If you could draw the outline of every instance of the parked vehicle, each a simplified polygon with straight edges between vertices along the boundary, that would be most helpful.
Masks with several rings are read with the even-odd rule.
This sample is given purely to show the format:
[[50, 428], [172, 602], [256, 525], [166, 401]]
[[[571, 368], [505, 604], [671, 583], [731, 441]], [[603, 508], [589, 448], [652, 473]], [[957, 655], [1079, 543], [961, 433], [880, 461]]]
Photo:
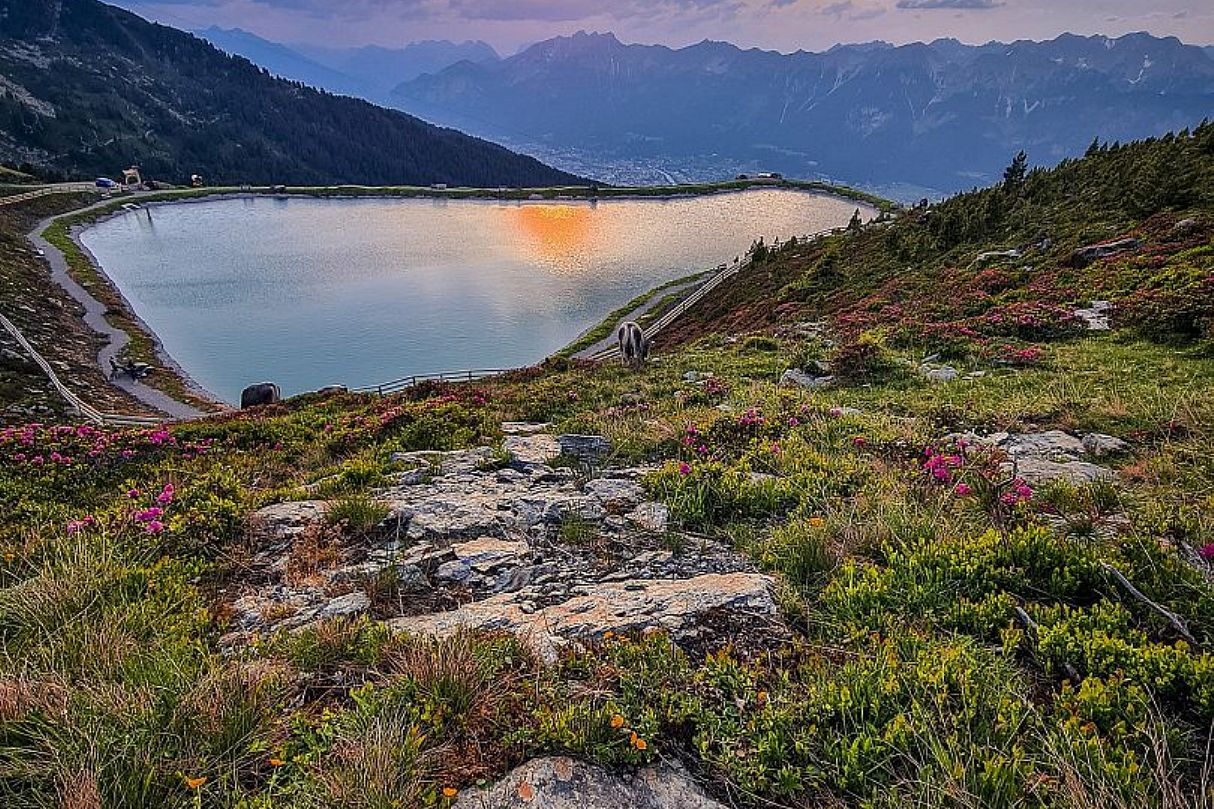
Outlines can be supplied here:
[[95, 183], [96, 187], [104, 189], [114, 189], [118, 187], [118, 183], [111, 179], [102, 177], [96, 179]]

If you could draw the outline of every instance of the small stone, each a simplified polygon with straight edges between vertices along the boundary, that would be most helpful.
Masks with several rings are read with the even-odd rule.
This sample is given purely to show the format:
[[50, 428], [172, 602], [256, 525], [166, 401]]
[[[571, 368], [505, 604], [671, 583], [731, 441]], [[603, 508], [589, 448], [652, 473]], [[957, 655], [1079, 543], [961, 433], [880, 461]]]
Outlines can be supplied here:
[[928, 381], [937, 384], [949, 383], [956, 380], [959, 376], [959, 372], [954, 368], [950, 366], [944, 366], [937, 368], [922, 368], [921, 370]]
[[526, 436], [544, 432], [551, 427], [551, 423], [531, 422], [505, 422], [501, 424], [501, 429], [504, 435], [511, 436]]
[[540, 465], [546, 464], [560, 456], [562, 452], [562, 446], [555, 437], [547, 434], [537, 434], [533, 435], [509, 436], [503, 441], [503, 449], [510, 457], [511, 463], [519, 466]]
[[1107, 331], [1111, 330], [1110, 317], [1112, 310], [1112, 304], [1108, 301], [1092, 301], [1088, 307], [1074, 310], [1073, 315], [1083, 322], [1089, 331]]
[[489, 537], [484, 537], [473, 541], [455, 544], [451, 548], [459, 561], [480, 573], [490, 573], [505, 565], [518, 564], [529, 551], [528, 543], [502, 540]]
[[370, 599], [365, 592], [357, 591], [333, 599], [323, 606], [317, 615], [319, 619], [330, 619], [355, 616], [366, 612], [371, 606]]
[[584, 463], [590, 464], [600, 461], [611, 453], [612, 449], [610, 441], [602, 435], [585, 435], [568, 434], [559, 436], [557, 440], [560, 448], [560, 453], [567, 457], [572, 458]]
[[[1018, 458], [1015, 471], [1023, 480], [1031, 485], [1039, 485], [1056, 480], [1062, 480], [1075, 484], [1089, 484], [1099, 482], [1109, 482], [1115, 479], [1115, 473], [1110, 469], [1093, 464], [1079, 461], [1061, 462], [1050, 461], [1037, 457]], [[1006, 464], [1003, 469], [1010, 473], [1012, 464]]]
[[833, 384], [836, 379], [832, 376], [813, 376], [800, 369], [787, 369], [781, 377], [780, 383], [781, 387], [799, 387], [809, 390], [816, 390], [828, 387]]
[[1094, 433], [1090, 433], [1083, 436], [1082, 441], [1083, 450], [1089, 455], [1097, 458], [1124, 453], [1130, 449], [1129, 444], [1122, 439], [1109, 435]]
[[439, 581], [454, 583], [459, 583], [467, 581], [473, 575], [473, 571], [470, 565], [463, 561], [457, 559], [440, 565], [434, 574], [434, 578]]
[[1171, 236], [1181, 238], [1193, 235], [1198, 229], [1198, 224], [1196, 220], [1192, 218], [1186, 218], [1177, 222], [1173, 227], [1171, 231]]
[[1127, 252], [1139, 249], [1142, 245], [1137, 238], [1124, 238], [1108, 242], [1085, 246], [1075, 250], [1070, 257], [1070, 265], [1077, 268], [1086, 267], [1098, 260], [1118, 255]]
[[259, 510], [249, 518], [249, 524], [255, 533], [275, 539], [282, 539], [295, 536], [303, 532], [308, 525], [322, 521], [328, 509], [328, 503], [321, 501], [296, 501], [272, 505]]
[[642, 530], [654, 533], [665, 533], [668, 529], [670, 514], [669, 509], [663, 504], [655, 502], [647, 502], [639, 505], [625, 516], [628, 520]]
[[597, 479], [589, 481], [583, 488], [585, 492], [601, 501], [609, 513], [621, 513], [634, 507], [644, 499], [644, 490], [642, 486], [632, 481], [616, 479]]

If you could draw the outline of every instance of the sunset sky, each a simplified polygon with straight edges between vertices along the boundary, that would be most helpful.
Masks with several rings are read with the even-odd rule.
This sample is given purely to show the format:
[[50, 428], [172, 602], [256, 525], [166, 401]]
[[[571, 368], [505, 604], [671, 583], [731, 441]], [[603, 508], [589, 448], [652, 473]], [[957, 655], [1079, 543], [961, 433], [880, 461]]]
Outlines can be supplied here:
[[1143, 30], [1159, 35], [1174, 35], [1194, 44], [1214, 44], [1214, 2], [1207, 0], [848, 0], [109, 0], [146, 16], [180, 28], [240, 27], [276, 41], [339, 45], [399, 45], [419, 39], [484, 39], [507, 55], [528, 43], [581, 29], [615, 32], [623, 41], [684, 45], [707, 38], [785, 51], [825, 49], [836, 43], [882, 39], [898, 43], [952, 36], [967, 42], [1049, 38], [1065, 31], [1114, 35]]

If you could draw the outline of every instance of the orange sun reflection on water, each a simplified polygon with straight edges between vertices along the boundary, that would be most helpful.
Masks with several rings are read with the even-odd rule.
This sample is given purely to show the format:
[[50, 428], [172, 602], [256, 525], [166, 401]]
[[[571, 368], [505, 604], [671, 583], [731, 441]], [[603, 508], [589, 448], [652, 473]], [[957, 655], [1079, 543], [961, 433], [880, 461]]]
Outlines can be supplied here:
[[588, 205], [571, 204], [565, 205], [535, 204], [525, 204], [509, 209], [507, 220], [511, 228], [521, 239], [526, 248], [540, 260], [567, 270], [572, 270], [576, 258], [587, 251], [596, 236], [595, 210]]

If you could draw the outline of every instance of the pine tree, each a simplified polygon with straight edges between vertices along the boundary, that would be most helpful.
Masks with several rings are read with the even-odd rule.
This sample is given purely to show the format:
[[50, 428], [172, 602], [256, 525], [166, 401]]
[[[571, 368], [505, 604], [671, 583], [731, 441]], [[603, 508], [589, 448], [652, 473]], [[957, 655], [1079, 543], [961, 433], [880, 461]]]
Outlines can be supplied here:
[[1023, 186], [1027, 173], [1027, 153], [1022, 149], [1014, 158], [1012, 163], [1008, 166], [1004, 173], [1003, 180], [1005, 189], [1012, 191], [1018, 190]]

